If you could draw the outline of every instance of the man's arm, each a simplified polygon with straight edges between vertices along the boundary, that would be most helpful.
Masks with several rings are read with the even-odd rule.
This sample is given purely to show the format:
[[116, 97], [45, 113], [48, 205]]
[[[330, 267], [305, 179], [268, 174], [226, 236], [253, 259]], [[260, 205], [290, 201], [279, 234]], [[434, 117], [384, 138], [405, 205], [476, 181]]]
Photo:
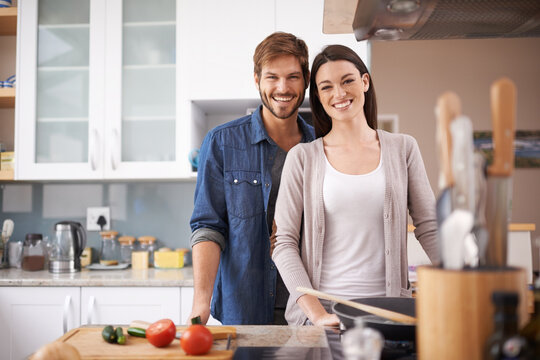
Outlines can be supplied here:
[[219, 265], [221, 248], [217, 243], [212, 241], [204, 241], [194, 244], [192, 251], [192, 257], [194, 277], [194, 294], [192, 310], [187, 322], [190, 324], [193, 317], [200, 316], [203, 324], [206, 324], [210, 315], [210, 304], [212, 296], [214, 284]]

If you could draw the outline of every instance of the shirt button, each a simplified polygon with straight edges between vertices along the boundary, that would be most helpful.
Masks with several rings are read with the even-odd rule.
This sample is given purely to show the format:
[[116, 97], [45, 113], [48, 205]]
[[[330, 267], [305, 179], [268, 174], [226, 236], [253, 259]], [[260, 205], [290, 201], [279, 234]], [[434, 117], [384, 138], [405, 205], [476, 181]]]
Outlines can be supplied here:
[[257, 184], [258, 182], [255, 178], [253, 181], [254, 184]]
[[268, 187], [269, 187], [269, 183], [266, 183], [265, 186]]
[[273, 292], [270, 292], [270, 296], [273, 296]]
[[234, 179], [233, 181], [235, 184], [238, 183], [238, 179]]
[[386, 251], [386, 255], [389, 255], [390, 251], [388, 248]]
[[384, 216], [385, 219], [389, 218], [388, 217], [388, 213], [385, 213]]
[[390, 281], [387, 282], [387, 287], [390, 287]]

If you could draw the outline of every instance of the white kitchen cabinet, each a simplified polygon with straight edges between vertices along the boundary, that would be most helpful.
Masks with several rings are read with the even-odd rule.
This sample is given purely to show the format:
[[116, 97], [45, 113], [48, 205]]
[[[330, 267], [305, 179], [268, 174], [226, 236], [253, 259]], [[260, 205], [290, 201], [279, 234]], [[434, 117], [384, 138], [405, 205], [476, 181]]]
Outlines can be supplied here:
[[178, 64], [179, 45], [178, 8], [175, 0], [161, 0], [152, 2], [151, 7], [146, 0], [83, 0], [76, 2], [60, 0], [26, 0], [20, 3], [20, 22], [18, 40], [17, 103], [16, 110], [16, 179], [24, 180], [119, 179], [142, 179], [181, 178], [190, 172], [185, 122], [181, 122], [177, 105], [180, 94], [179, 85], [183, 69]]
[[152, 322], [165, 318], [169, 318], [176, 324], [180, 324], [180, 288], [176, 287], [83, 287], [81, 295], [81, 323], [84, 325], [130, 324], [132, 320], [140, 320]]
[[0, 287], [0, 322], [2, 326], [2, 336], [0, 336], [0, 359], [19, 360], [25, 359], [43, 345], [57, 339], [70, 329], [80, 326], [80, 287]]
[[194, 1], [190, 0], [179, 0], [181, 19], [179, 23], [182, 48], [188, 50], [183, 53], [182, 63], [187, 69], [185, 83], [189, 85], [187, 89], [189, 99], [194, 100], [207, 99], [240, 99], [259, 98], [258, 93], [254, 84], [253, 69], [253, 55], [256, 45], [275, 30], [275, 18], [274, 1], [235, 0], [231, 1], [213, 0]]

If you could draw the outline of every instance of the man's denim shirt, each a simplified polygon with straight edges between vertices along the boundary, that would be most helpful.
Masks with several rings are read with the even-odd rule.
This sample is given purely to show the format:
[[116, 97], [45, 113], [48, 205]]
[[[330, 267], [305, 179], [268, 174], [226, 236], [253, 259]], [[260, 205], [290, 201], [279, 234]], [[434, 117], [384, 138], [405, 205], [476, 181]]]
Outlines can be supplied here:
[[[277, 146], [267, 134], [260, 115], [261, 105], [254, 113], [217, 127], [207, 134], [200, 149], [198, 173], [194, 209], [190, 223], [192, 232], [192, 244], [204, 237], [206, 229], [214, 230], [212, 239], [222, 246], [221, 258], [214, 287], [211, 308], [212, 316], [225, 324], [271, 324], [273, 319], [277, 270], [270, 256], [269, 232], [266, 217], [266, 211], [271, 188], [271, 171]], [[298, 124], [303, 133], [302, 142], [311, 142], [314, 138], [313, 128], [298, 116]]]

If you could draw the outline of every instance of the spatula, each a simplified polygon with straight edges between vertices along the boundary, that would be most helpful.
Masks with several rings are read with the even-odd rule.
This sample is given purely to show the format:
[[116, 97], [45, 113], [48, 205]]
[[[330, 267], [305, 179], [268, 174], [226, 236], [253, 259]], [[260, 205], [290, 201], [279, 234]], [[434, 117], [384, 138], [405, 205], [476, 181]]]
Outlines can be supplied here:
[[377, 307], [370, 305], [363, 304], [341, 298], [327, 293], [312, 289], [303, 287], [297, 287], [297, 291], [323, 299], [346, 305], [377, 316], [403, 324], [414, 325], [416, 324], [416, 318], [403, 314], [389, 310]]

